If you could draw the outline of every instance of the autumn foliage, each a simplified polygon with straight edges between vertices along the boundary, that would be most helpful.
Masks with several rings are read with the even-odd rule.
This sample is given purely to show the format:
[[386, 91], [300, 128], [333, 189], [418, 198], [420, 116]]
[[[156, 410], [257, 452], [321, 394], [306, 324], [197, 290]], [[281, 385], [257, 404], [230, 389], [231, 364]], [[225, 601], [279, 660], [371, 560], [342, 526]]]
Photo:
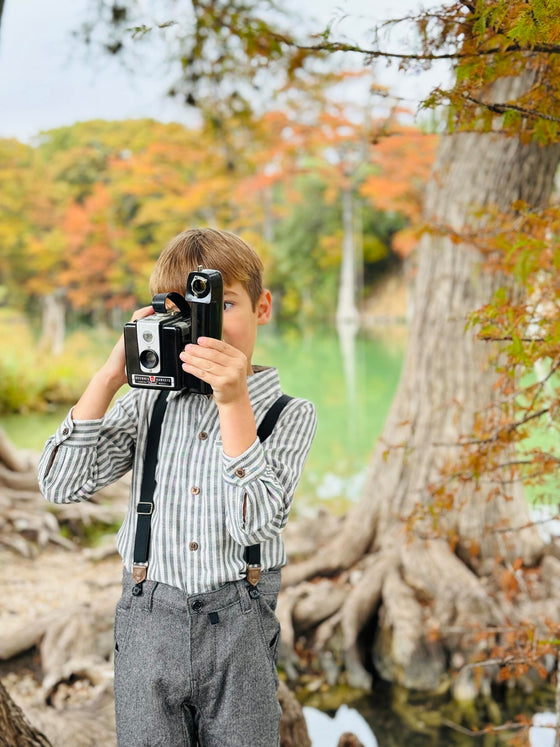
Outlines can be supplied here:
[[[269, 281], [285, 297], [288, 283], [290, 297], [284, 311], [286, 318], [295, 317], [302, 307], [301, 299], [312, 290], [317, 293], [317, 307], [328, 302], [338, 270], [341, 237], [340, 192], [348, 183], [360, 197], [364, 220], [366, 263], [402, 249], [394, 232], [418, 222], [419, 186], [428, 178], [435, 136], [424, 135], [415, 129], [375, 121], [362, 113], [359, 120], [342, 104], [327, 109], [316, 104], [303, 115], [292, 109], [266, 112], [250, 126], [237, 129], [231, 121], [232, 136], [226, 143], [209, 127], [191, 128], [148, 120], [117, 122], [91, 121], [43, 133], [31, 147], [14, 141], [1, 141], [2, 200], [0, 204], [1, 272], [2, 302], [22, 308], [56, 290], [63, 292], [66, 305], [77, 312], [103, 320], [115, 307], [125, 312], [147, 302], [147, 279], [154, 261], [170, 237], [188, 226], [213, 224], [241, 233], [263, 256]], [[303, 217], [309, 225], [308, 246], [297, 245], [289, 226]], [[374, 139], [372, 134], [383, 127], [388, 134]], [[300, 270], [294, 282], [292, 269], [296, 261]], [[378, 247], [368, 257], [367, 246]], [[385, 215], [384, 225], [376, 216]]]

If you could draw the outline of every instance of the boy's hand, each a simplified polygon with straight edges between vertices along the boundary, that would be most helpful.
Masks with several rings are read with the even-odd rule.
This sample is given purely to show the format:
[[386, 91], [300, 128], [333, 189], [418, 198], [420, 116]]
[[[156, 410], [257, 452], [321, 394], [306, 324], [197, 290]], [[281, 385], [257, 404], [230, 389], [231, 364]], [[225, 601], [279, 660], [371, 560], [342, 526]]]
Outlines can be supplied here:
[[246, 355], [236, 348], [223, 341], [207, 337], [200, 337], [197, 344], [188, 344], [180, 355], [183, 369], [190, 374], [206, 382], [212, 386], [215, 400], [218, 405], [227, 405], [247, 400], [248, 395], [247, 384], [247, 375], [248, 365]]
[[213, 388], [214, 398], [218, 408], [223, 452], [230, 457], [237, 457], [244, 453], [256, 439], [256, 425], [247, 387], [248, 361], [246, 355], [241, 351], [225, 342], [212, 338], [200, 337], [197, 344], [187, 345], [184, 352], [180, 354], [184, 370], [210, 384]]
[[[119, 388], [127, 382], [125, 367], [125, 358], [124, 335], [122, 334], [114, 347], [102, 369], [107, 378], [115, 382]], [[147, 306], [139, 309], [134, 312], [130, 321], [134, 321], [148, 316], [154, 313], [152, 306]]]

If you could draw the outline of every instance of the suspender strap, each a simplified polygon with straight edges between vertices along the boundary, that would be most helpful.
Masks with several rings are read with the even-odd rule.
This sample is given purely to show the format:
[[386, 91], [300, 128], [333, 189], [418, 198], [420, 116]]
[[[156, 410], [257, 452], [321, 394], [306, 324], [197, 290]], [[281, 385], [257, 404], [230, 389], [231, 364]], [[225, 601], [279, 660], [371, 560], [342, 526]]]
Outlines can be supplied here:
[[[272, 432], [280, 414], [285, 407], [292, 398], [284, 393], [276, 400], [265, 415], [257, 431], [257, 435], [262, 444]], [[247, 564], [247, 580], [251, 586], [255, 587], [260, 579], [261, 571], [261, 548], [259, 543], [245, 548], [244, 558]]]
[[280, 414], [285, 407], [292, 398], [284, 393], [276, 400], [265, 415], [257, 431], [257, 435], [262, 444], [272, 432]]
[[[155, 475], [158, 458], [158, 453], [162, 422], [166, 411], [168, 391], [164, 390], [159, 393], [153, 409], [148, 431], [140, 495], [140, 500], [136, 507], [137, 521], [133, 561], [133, 578], [136, 584], [140, 584], [146, 579], [148, 563], [152, 513], [154, 507]], [[141, 587], [136, 592], [140, 593]]]
[[[137, 595], [142, 591], [141, 585], [147, 576], [152, 515], [154, 507], [155, 478], [161, 429], [167, 405], [168, 390], [161, 390], [153, 409], [148, 431], [139, 503], [137, 505], [137, 521], [133, 560], [133, 580], [137, 583], [132, 592]], [[266, 414], [257, 431], [259, 441], [264, 442], [272, 432], [280, 414], [291, 399], [288, 395], [282, 395], [273, 404]], [[260, 578], [261, 570], [261, 552], [260, 543], [245, 548], [244, 556], [247, 563], [247, 580], [252, 586], [256, 586]]]

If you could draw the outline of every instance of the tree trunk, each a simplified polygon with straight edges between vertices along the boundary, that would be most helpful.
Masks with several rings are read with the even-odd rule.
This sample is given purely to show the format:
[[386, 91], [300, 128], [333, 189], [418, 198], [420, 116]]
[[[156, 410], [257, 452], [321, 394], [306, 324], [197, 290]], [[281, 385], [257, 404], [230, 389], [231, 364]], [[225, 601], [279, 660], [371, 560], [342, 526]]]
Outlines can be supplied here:
[[[474, 627], [516, 622], [515, 605], [500, 595], [496, 567], [509, 567], [519, 557], [526, 566], [538, 563], [544, 547], [535, 527], [514, 530], [531, 522], [521, 486], [507, 486], [507, 496], [491, 497], [495, 484], [458, 479], [444, 484], [441, 469], [458, 457], [458, 438], [472, 433], [477, 413], [488, 413], [496, 402], [497, 372], [488, 359], [497, 352], [465, 328], [468, 314], [490, 301], [495, 290], [506, 281], [481, 269], [482, 255], [471, 245], [454, 243], [446, 236], [426, 234], [420, 242], [408, 349], [399, 387], [381, 438], [373, 456], [362, 501], [349, 514], [336, 538], [306, 560], [286, 567], [283, 584], [295, 587], [318, 575], [337, 576], [335, 585], [350, 588], [344, 603], [316, 630], [315, 647], [324, 647], [337, 629], [341, 633], [344, 664], [352, 684], [367, 687], [370, 679], [363, 665], [365, 656], [383, 678], [413, 688], [430, 690], [440, 686], [450, 662], [461, 665], [485, 644], [467, 634]], [[457, 133], [444, 137], [425, 199], [425, 219], [433, 225], [445, 225], [458, 233], [483, 227], [482, 208], [494, 206], [507, 213], [516, 199], [538, 207], [548, 202], [559, 157], [558, 146], [541, 147], [497, 134]], [[455, 679], [455, 695], [461, 699], [474, 696], [485, 680], [467, 673]], [[504, 79], [497, 100], [508, 100], [517, 94], [518, 79]], [[534, 604], [535, 621], [543, 620], [544, 607]], [[357, 640], [367, 626], [366, 654]], [[290, 588], [294, 612], [300, 597]]]
[[65, 330], [65, 309], [62, 291], [55, 291], [47, 295], [42, 300], [43, 311], [42, 316], [42, 328], [39, 346], [43, 351], [57, 355], [61, 354], [64, 346]]
[[356, 306], [356, 269], [354, 227], [354, 198], [351, 183], [342, 190], [343, 241], [336, 320], [339, 327], [351, 324], [356, 326], [358, 322], [358, 312]]
[[27, 721], [22, 711], [13, 701], [0, 680], [0, 743], [6, 747], [51, 747], [51, 743], [43, 734], [32, 727]]

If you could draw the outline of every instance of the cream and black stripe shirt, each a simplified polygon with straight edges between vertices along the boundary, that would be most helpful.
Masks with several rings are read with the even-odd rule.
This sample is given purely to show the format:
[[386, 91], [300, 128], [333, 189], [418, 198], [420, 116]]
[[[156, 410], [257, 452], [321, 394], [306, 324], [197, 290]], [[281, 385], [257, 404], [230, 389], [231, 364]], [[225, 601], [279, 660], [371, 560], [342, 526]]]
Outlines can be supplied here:
[[[315, 408], [310, 402], [302, 399], [292, 399], [282, 412], [271, 435], [262, 445], [257, 438], [244, 454], [232, 459], [223, 453], [217, 408], [212, 397], [181, 392], [170, 392], [161, 435], [152, 521], [148, 578], [180, 588], [191, 594], [214, 589], [229, 581], [238, 580], [245, 575], [244, 547], [261, 542], [263, 570], [281, 568], [287, 562], [281, 532], [286, 524], [293, 498], [316, 428]], [[66, 503], [87, 500], [97, 491], [133, 469], [129, 507], [117, 539], [117, 547], [129, 572], [132, 568], [137, 505], [140, 495], [143, 460], [150, 417], [158, 392], [146, 389], [131, 389], [101, 420], [73, 421], [70, 412], [55, 434], [46, 442], [39, 468], [39, 483], [44, 496], [52, 503]], [[248, 388], [257, 426], [282, 392], [276, 368], [265, 368], [248, 377]]]

